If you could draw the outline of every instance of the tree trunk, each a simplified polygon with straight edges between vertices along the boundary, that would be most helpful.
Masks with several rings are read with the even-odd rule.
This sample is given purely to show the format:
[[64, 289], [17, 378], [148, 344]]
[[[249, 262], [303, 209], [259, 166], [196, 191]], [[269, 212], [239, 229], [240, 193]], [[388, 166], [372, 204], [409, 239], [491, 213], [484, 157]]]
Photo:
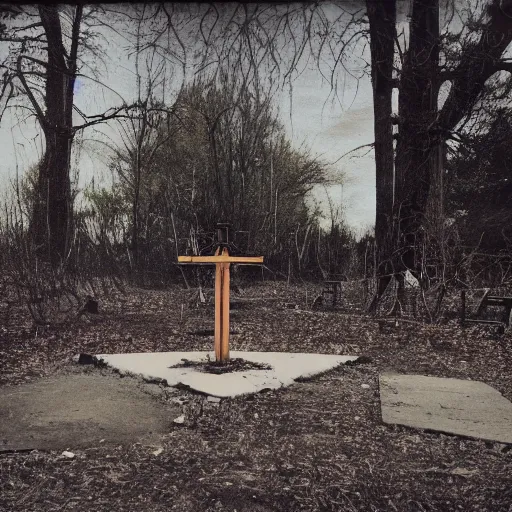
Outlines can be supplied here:
[[136, 169], [136, 174], [134, 188], [134, 195], [132, 209], [132, 233], [131, 248], [133, 256], [134, 269], [137, 273], [140, 269], [140, 259], [139, 236], [139, 232], [140, 222], [139, 218], [140, 198], [140, 188], [139, 171], [140, 170]]
[[54, 130], [47, 130], [45, 154], [40, 166], [37, 195], [35, 203], [32, 224], [32, 229], [39, 256], [50, 261], [55, 266], [60, 264], [66, 256], [69, 245], [72, 224], [72, 210], [69, 174], [69, 157], [71, 146], [71, 138], [66, 134], [58, 133]]
[[392, 272], [391, 258], [393, 225], [394, 161], [392, 112], [393, 69], [394, 49], [396, 34], [396, 0], [390, 0], [379, 1], [373, 0], [367, 0], [367, 8], [370, 25], [371, 55], [374, 113], [376, 183], [376, 211], [375, 236], [377, 247], [377, 274], [378, 280], [377, 299], [383, 294], [390, 280]]
[[421, 246], [425, 218], [429, 197], [432, 192], [433, 175], [439, 173], [439, 146], [441, 142], [437, 130], [437, 101], [439, 85], [439, 0], [414, 0], [410, 28], [409, 47], [404, 60], [400, 81], [399, 98], [399, 129], [395, 163], [396, 192], [394, 210], [399, 223], [395, 241], [397, 252], [400, 256], [397, 263], [398, 271], [407, 269], [418, 270], [418, 257], [417, 248]]
[[76, 75], [76, 60], [79, 31], [83, 7], [77, 6], [73, 23], [71, 49], [66, 63], [66, 52], [64, 47], [60, 20], [57, 6], [48, 6], [40, 5], [39, 12], [47, 40], [48, 59], [46, 73], [46, 111], [40, 120], [46, 139], [45, 153], [39, 169], [38, 188], [35, 202], [31, 229], [36, 245], [38, 254], [44, 259], [48, 259], [54, 266], [59, 264], [65, 259], [70, 243], [72, 231], [72, 200], [69, 173], [71, 149], [73, 138], [72, 116], [74, 83]]

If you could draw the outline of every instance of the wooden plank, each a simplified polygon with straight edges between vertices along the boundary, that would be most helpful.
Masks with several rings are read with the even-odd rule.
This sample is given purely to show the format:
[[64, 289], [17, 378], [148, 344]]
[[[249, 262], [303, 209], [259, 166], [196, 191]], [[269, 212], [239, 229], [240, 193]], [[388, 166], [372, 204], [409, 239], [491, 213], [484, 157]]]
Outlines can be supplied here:
[[229, 331], [230, 309], [230, 301], [229, 297], [230, 291], [230, 265], [225, 263], [218, 266], [223, 266], [223, 272], [222, 279], [223, 283], [222, 290], [222, 325], [221, 348], [221, 361], [225, 361], [229, 359]]
[[178, 256], [178, 263], [208, 263], [212, 264], [217, 263], [235, 263], [258, 264], [263, 263], [263, 256], [257, 257], [235, 257], [227, 255], [217, 255], [213, 256]]
[[504, 325], [504, 323], [500, 321], [491, 320], [475, 319], [466, 319], [465, 322], [466, 323], [488, 324], [497, 325]]
[[512, 304], [512, 299], [507, 297], [494, 297], [488, 296], [486, 299], [485, 304], [488, 305], [492, 305], [509, 307], [510, 304]]
[[215, 284], [215, 325], [214, 346], [216, 361], [221, 361], [222, 341], [222, 270], [221, 265], [216, 265]]

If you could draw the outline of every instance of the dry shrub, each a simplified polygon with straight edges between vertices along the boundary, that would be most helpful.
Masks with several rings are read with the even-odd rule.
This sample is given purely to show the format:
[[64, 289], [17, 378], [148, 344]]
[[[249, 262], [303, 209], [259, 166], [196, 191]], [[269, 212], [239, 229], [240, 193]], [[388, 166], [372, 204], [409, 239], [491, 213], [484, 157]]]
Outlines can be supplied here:
[[65, 259], [57, 266], [51, 264], [39, 255], [28, 229], [25, 217], [17, 206], [4, 209], [4, 217], [0, 225], [2, 252], [2, 266], [3, 282], [8, 284], [21, 304], [25, 304], [35, 324], [43, 325], [68, 323], [81, 315], [84, 305], [88, 297], [99, 297], [107, 294], [114, 288], [124, 292], [124, 278], [107, 246], [94, 239], [89, 231], [85, 222], [79, 218], [75, 221], [75, 235]]

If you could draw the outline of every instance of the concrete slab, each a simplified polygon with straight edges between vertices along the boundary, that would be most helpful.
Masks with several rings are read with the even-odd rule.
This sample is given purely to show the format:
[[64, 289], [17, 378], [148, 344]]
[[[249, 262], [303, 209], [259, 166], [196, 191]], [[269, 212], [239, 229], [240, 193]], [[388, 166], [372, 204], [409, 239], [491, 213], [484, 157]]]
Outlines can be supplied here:
[[474, 438], [512, 444], [512, 404], [496, 390], [490, 386], [481, 382], [446, 378], [429, 377], [418, 375], [400, 375], [388, 373], [380, 376], [380, 391], [382, 418], [385, 423], [402, 425], [416, 428], [432, 430]]
[[252, 362], [268, 364], [273, 368], [269, 370], [255, 370], [236, 372], [217, 375], [202, 372], [193, 367], [181, 368], [170, 368], [185, 359], [192, 361], [206, 361], [208, 356], [213, 361], [215, 357], [213, 352], [199, 352], [175, 352], [116, 354], [105, 354], [96, 356], [97, 359], [120, 371], [140, 375], [147, 379], [163, 379], [170, 386], [184, 385], [194, 390], [208, 395], [220, 397], [231, 397], [258, 392], [264, 389], [275, 389], [292, 384], [297, 378], [307, 378], [334, 368], [342, 364], [358, 359], [358, 356], [348, 356], [296, 353], [231, 351], [231, 358], [241, 358]]
[[173, 420], [180, 412], [179, 405], [169, 406], [159, 403], [139, 389], [135, 382], [112, 377], [97, 375], [67, 375], [18, 386], [0, 388], [0, 452], [16, 450], [60, 450], [81, 448], [99, 445], [101, 439], [106, 443], [146, 442], [151, 444], [159, 439], [161, 434], [169, 432]]

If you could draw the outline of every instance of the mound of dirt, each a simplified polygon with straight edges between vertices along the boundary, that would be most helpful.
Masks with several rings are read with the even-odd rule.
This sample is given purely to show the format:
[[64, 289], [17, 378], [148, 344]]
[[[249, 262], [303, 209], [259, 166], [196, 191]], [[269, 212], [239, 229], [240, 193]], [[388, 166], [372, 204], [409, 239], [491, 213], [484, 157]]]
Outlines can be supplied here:
[[172, 366], [169, 368], [178, 368], [193, 367], [202, 372], [214, 374], [220, 374], [253, 370], [269, 370], [273, 368], [271, 366], [263, 363], [258, 363], [242, 359], [243, 358], [233, 358], [226, 361], [193, 361], [185, 359], [182, 359], [183, 362], [177, 365]]

